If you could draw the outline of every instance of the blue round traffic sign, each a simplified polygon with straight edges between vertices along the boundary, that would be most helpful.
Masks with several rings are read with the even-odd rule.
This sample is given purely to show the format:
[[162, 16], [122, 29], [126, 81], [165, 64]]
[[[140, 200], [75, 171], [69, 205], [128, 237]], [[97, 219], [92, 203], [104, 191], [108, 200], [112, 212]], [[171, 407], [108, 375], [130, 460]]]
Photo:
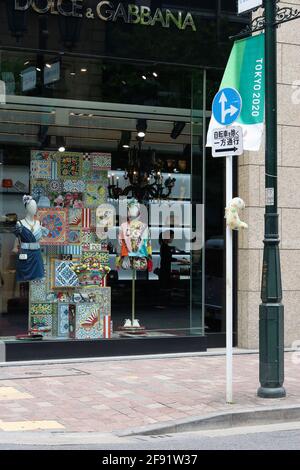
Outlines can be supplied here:
[[212, 113], [214, 117], [217, 122], [224, 126], [230, 125], [235, 122], [238, 118], [241, 112], [242, 108], [242, 99], [239, 93], [236, 89], [232, 88], [222, 88], [215, 96], [213, 102], [212, 109]]

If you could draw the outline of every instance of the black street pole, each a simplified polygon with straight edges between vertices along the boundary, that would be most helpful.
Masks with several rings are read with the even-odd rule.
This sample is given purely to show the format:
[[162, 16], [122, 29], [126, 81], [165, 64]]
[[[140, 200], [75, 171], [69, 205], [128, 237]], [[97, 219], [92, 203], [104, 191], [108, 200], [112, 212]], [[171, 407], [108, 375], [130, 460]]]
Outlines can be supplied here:
[[277, 41], [277, 29], [276, 23], [277, 5], [277, 0], [264, 0], [265, 12], [265, 64], [266, 124], [265, 177], [266, 189], [265, 230], [263, 265], [261, 295], [262, 302], [259, 311], [259, 379], [261, 385], [257, 392], [259, 397], [266, 398], [280, 398], [287, 395], [283, 386], [284, 378], [284, 308], [282, 302], [282, 292], [279, 247], [278, 221], [279, 217], [277, 206]]

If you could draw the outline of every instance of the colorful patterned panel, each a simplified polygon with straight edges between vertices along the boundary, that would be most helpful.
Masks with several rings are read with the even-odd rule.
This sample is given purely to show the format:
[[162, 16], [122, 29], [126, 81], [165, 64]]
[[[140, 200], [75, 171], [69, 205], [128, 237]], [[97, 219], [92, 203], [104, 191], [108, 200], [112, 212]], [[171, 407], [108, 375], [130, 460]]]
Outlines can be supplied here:
[[75, 192], [73, 193], [69, 192], [69, 193], [60, 192], [62, 193], [53, 192], [49, 195], [52, 205], [56, 208], [83, 208], [84, 206], [83, 199], [83, 195], [84, 194]]
[[52, 334], [53, 320], [52, 315], [32, 315], [30, 321], [30, 328], [33, 329], [38, 332], [44, 336], [52, 336]]
[[90, 156], [92, 160], [92, 167], [93, 171], [107, 171], [111, 169], [111, 154], [109, 153], [91, 153]]
[[83, 244], [90, 243], [96, 243], [97, 241], [97, 239], [96, 232], [92, 230], [83, 230], [82, 233], [82, 242]]
[[47, 301], [47, 291], [46, 284], [45, 280], [41, 280], [39, 281], [34, 281], [30, 282], [30, 301], [33, 302], [38, 302], [38, 303]]
[[50, 179], [51, 177], [51, 161], [49, 160], [32, 160], [31, 163], [31, 178], [34, 179]]
[[60, 180], [54, 179], [49, 182], [49, 189], [51, 192], [55, 192], [60, 193], [62, 190], [62, 182]]
[[94, 261], [95, 262], [105, 264], [109, 264], [109, 253], [104, 251], [100, 252], [99, 251], [97, 252], [93, 251], [89, 252], [85, 251], [82, 255], [81, 262], [85, 264], [90, 260]]
[[53, 311], [53, 307], [51, 304], [43, 303], [32, 303], [30, 307], [30, 312], [31, 316], [34, 315], [52, 315]]
[[66, 304], [58, 303], [58, 336], [61, 337], [68, 337], [69, 335], [69, 304]]
[[86, 178], [90, 179], [92, 175], [92, 162], [91, 158], [89, 154], [85, 154], [83, 155], [82, 170], [82, 175]]
[[76, 339], [97, 339], [102, 337], [103, 331], [103, 315], [101, 311], [99, 303], [86, 303], [82, 304], [76, 304]]
[[68, 241], [68, 209], [44, 208], [46, 209], [39, 209], [37, 213], [37, 218], [40, 220], [41, 224], [49, 230], [49, 234], [41, 241], [41, 245], [55, 245], [66, 244]]
[[93, 290], [96, 296], [96, 301], [100, 306], [101, 317], [103, 317], [103, 315], [111, 315], [111, 288], [109, 287], [104, 287], [102, 288]]
[[71, 255], [80, 256], [82, 252], [82, 250], [81, 245], [64, 245], [59, 247], [58, 248], [58, 253], [64, 255]]
[[82, 173], [82, 156], [81, 154], [69, 153], [64, 153], [59, 160], [59, 168], [58, 173], [59, 177], [66, 178], [68, 178], [67, 179], [71, 177], [80, 178]]
[[51, 178], [52, 180], [56, 180], [58, 176], [58, 164], [56, 160], [52, 160], [51, 163]]
[[72, 268], [76, 264], [72, 261], [58, 260], [54, 260], [53, 288], [71, 288], [79, 286], [79, 281], [77, 276]]
[[52, 152], [46, 151], [34, 150], [32, 151], [31, 152], [31, 160], [50, 160], [52, 155]]
[[82, 227], [85, 229], [89, 229], [91, 226], [92, 216], [92, 212], [90, 208], [84, 208], [82, 211]]
[[81, 239], [81, 231], [79, 230], [71, 230], [70, 228], [68, 236], [68, 241], [71, 243], [80, 243]]
[[82, 245], [82, 250], [86, 252], [99, 252], [103, 250], [103, 247], [101, 243], [100, 244], [96, 243], [86, 243]]
[[47, 187], [49, 182], [45, 180], [32, 180], [31, 183], [31, 194], [37, 203], [38, 202], [41, 196], [46, 196], [47, 194]]
[[97, 208], [100, 204], [104, 204], [105, 203], [107, 199], [106, 189], [107, 181], [107, 177], [105, 183], [101, 181], [93, 182], [88, 182], [86, 185], [86, 191], [84, 195], [84, 202], [86, 207]]
[[82, 193], [85, 191], [86, 185], [84, 181], [82, 180], [65, 180], [63, 184], [63, 190], [66, 192], [77, 192]]
[[70, 227], [71, 226], [81, 226], [82, 220], [82, 209], [78, 209], [70, 208], [69, 211], [69, 218], [68, 218]]

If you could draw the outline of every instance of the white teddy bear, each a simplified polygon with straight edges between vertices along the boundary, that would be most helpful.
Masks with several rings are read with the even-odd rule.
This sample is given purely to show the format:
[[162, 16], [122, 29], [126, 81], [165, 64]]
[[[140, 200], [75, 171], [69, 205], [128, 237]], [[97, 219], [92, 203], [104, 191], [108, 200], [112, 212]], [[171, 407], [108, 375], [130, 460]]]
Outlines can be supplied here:
[[233, 230], [247, 229], [248, 225], [244, 222], [241, 221], [239, 217], [239, 210], [243, 210], [245, 207], [245, 203], [241, 198], [237, 197], [231, 200], [228, 205], [229, 206], [225, 208], [225, 214], [226, 224]]

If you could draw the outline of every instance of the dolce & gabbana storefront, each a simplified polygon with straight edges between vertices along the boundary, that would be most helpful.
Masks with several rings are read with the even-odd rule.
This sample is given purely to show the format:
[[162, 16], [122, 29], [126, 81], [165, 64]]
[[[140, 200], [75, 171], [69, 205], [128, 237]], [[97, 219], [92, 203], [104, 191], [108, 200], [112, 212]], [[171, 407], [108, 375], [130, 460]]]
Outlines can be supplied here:
[[228, 37], [239, 31], [247, 19], [236, 17], [236, 1], [179, 1], [144, 0], [127, 2], [86, 0], [0, 0], [0, 319], [1, 361], [129, 355], [202, 351], [211, 346], [222, 346], [225, 340], [224, 159], [212, 159], [205, 140], [212, 99], [219, 85], [231, 46]]

